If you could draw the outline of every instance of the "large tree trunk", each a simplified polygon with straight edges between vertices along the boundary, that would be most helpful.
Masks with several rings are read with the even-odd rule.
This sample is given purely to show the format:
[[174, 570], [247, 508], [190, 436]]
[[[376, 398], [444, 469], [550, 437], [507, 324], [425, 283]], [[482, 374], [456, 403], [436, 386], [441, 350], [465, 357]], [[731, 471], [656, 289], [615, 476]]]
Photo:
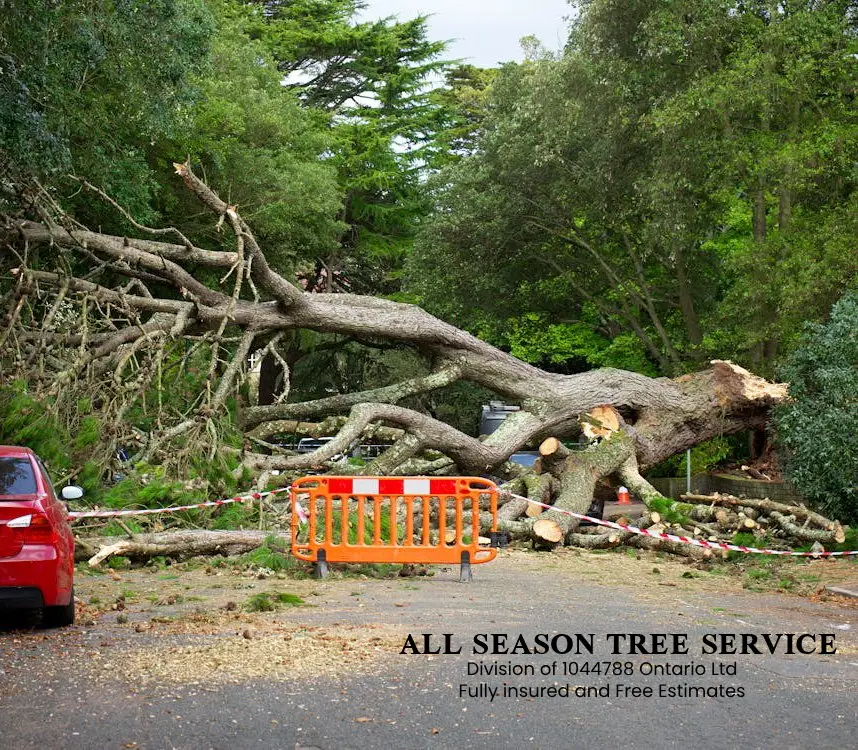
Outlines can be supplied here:
[[[323, 467], [381, 428], [396, 442], [389, 454], [369, 469], [393, 473], [424, 470], [514, 476], [522, 470], [506, 461], [515, 450], [546, 438], [573, 439], [582, 432], [580, 416], [597, 406], [612, 405], [622, 417], [622, 428], [612, 437], [554, 465], [549, 471], [556, 479], [560, 504], [585, 512], [596, 480], [617, 472], [644, 501], [654, 493], [638, 472], [676, 453], [713, 437], [766, 425], [771, 407], [786, 397], [786, 387], [764, 381], [730, 362], [714, 360], [709, 369], [673, 379], [655, 378], [611, 368], [565, 376], [539, 370], [414, 306], [353, 294], [316, 294], [303, 292], [270, 267], [248, 224], [183, 164], [175, 168], [191, 192], [235, 235], [235, 252], [219, 252], [199, 248], [177, 230], [139, 230], [158, 239], [127, 238], [86, 231], [69, 222], [39, 224], [10, 218], [0, 230], [0, 241], [26, 259], [25, 247], [50, 246], [74, 258], [79, 269], [90, 263], [91, 273], [74, 276], [19, 266], [12, 270], [18, 279], [0, 335], [14, 343], [1, 352], [5, 374], [39, 380], [36, 389], [53, 398], [76, 398], [86, 383], [110, 409], [115, 431], [122, 433], [129, 408], [161, 381], [165, 353], [175, 341], [210, 352], [208, 390], [188, 412], [177, 416], [164, 412], [149, 435], [144, 435], [137, 458], [168, 462], [184, 455], [234, 450], [219, 444], [216, 419], [225, 417], [229, 397], [237, 391], [251, 351], [275, 351], [278, 337], [297, 328], [339, 334], [361, 341], [385, 340], [412, 346], [434, 363], [428, 374], [389, 386], [302, 403], [252, 405], [240, 415], [248, 441], [240, 458], [254, 473]], [[429, 416], [398, 405], [401, 400], [460, 380], [470, 380], [522, 406], [483, 442]], [[296, 433], [337, 427], [335, 438], [311, 454], [262, 453], [250, 448], [291, 425]], [[49, 315], [22, 317], [22, 300], [33, 301], [46, 293], [82, 304], [79, 330], [71, 332], [54, 324]], [[562, 538], [575, 527], [568, 517], [548, 514], [537, 520], [556, 524]], [[199, 280], [198, 267], [226, 273], [219, 285], [208, 286]], [[92, 326], [93, 308], [109, 311], [111, 324]], [[172, 234], [179, 242], [164, 241]]]

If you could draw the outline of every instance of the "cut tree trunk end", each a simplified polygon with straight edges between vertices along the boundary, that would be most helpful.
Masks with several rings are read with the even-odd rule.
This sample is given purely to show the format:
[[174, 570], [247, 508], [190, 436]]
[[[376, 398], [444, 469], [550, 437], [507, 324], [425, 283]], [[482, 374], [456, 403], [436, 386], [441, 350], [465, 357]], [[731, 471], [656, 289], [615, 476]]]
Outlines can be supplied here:
[[539, 516], [532, 529], [534, 543], [538, 546], [552, 547], [562, 543], [566, 536], [578, 527], [580, 520], [567, 512], [584, 515], [592, 503], [596, 483], [601, 479], [617, 471], [622, 464], [634, 455], [635, 444], [631, 436], [622, 431], [613, 431], [605, 438], [594, 442], [582, 451], [569, 451], [557, 438], [551, 437], [541, 443], [542, 468], [556, 479], [557, 491], [552, 508]]

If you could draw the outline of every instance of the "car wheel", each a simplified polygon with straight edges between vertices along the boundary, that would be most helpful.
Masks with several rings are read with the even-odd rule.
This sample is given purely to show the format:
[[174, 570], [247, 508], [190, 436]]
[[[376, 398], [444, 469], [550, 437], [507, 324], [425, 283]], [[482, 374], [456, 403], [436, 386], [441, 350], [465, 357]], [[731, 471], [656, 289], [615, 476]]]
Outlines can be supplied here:
[[48, 606], [43, 609], [43, 626], [48, 628], [68, 626], [74, 624], [75, 616], [74, 590], [72, 589], [70, 601], [67, 605], [53, 606]]

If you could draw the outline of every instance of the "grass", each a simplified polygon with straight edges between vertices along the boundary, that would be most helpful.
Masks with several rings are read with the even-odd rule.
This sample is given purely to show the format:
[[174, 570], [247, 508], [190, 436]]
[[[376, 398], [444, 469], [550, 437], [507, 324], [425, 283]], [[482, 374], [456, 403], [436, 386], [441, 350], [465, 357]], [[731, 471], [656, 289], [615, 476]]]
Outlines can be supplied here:
[[305, 605], [304, 600], [300, 596], [286, 592], [272, 593], [259, 593], [252, 596], [245, 602], [244, 607], [245, 611], [250, 612], [272, 612], [284, 607]]
[[286, 573], [289, 577], [298, 579], [310, 577], [310, 571], [308, 564], [289, 555], [287, 550], [282, 541], [276, 537], [269, 537], [264, 544], [256, 549], [235, 558], [235, 562], [238, 566], [246, 568], [264, 568], [276, 572]]

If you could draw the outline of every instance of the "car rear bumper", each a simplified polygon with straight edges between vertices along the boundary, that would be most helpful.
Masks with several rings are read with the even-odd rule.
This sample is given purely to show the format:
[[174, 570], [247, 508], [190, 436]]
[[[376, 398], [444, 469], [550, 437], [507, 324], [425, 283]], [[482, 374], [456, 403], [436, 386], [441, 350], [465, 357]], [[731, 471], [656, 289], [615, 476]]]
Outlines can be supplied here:
[[5, 609], [9, 610], [14, 609], [40, 608], [45, 604], [41, 589], [34, 587], [0, 587], [0, 611]]
[[21, 607], [34, 606], [51, 606], [68, 604], [71, 590], [60, 588], [59, 567], [56, 550], [51, 545], [25, 545], [15, 558], [0, 558], [0, 607], [6, 599], [13, 601], [21, 595], [15, 592], [26, 590], [34, 590], [39, 593], [40, 604], [20, 604]]

